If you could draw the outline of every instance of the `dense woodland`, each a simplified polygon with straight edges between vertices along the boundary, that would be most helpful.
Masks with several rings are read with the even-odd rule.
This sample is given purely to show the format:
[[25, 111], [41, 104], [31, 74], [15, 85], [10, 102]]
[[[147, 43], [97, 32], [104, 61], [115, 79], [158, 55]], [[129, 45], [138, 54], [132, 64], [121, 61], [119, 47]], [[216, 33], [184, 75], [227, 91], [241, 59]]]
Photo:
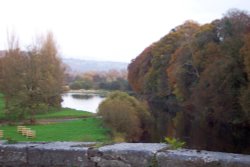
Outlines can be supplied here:
[[132, 61], [128, 68], [128, 79], [133, 89], [138, 95], [142, 99], [146, 100], [156, 121], [155, 130], [158, 132], [154, 139], [158, 141], [165, 136], [175, 137], [187, 142], [188, 147], [200, 149], [227, 151], [249, 153], [250, 151], [250, 44], [250, 16], [247, 12], [235, 10], [231, 10], [221, 19], [215, 20], [208, 24], [200, 25], [193, 21], [188, 21], [181, 25], [174, 28], [165, 36], [145, 49], [137, 58]]

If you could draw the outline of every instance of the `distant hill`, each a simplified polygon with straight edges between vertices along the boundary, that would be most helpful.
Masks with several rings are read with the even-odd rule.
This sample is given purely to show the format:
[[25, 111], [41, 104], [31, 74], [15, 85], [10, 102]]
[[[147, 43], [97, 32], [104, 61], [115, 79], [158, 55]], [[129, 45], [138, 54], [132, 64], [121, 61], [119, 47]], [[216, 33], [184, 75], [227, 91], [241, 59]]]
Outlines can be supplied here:
[[93, 71], [107, 71], [112, 69], [119, 70], [127, 70], [128, 63], [121, 62], [103, 61], [102, 61], [84, 60], [68, 58], [64, 58], [63, 60], [62, 58], [63, 63], [67, 65], [70, 69], [71, 72], [82, 73], [80, 72]]
[[[119, 70], [127, 70], [128, 63], [122, 62], [103, 61], [88, 60], [85, 60], [70, 58], [62, 58], [63, 63], [67, 65], [70, 71], [76, 73], [80, 73], [88, 71], [108, 71], [112, 69]], [[4, 56], [6, 51], [4, 50], [0, 50], [0, 57], [2, 57]]]

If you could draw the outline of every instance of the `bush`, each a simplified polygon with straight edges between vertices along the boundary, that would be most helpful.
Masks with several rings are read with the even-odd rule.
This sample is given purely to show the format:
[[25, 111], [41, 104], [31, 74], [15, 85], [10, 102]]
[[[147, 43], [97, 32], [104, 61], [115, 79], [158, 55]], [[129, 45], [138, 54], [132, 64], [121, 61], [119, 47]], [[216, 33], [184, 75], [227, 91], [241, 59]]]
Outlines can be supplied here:
[[103, 119], [106, 126], [112, 130], [112, 134], [114, 135], [114, 138], [117, 138], [116, 134], [119, 134], [119, 138], [123, 138], [127, 141], [134, 142], [132, 141], [137, 141], [141, 140], [144, 136], [146, 134], [150, 134], [149, 130], [152, 123], [152, 121], [151, 117], [149, 113], [146, 109], [146, 107], [136, 99], [134, 97], [130, 96], [126, 93], [117, 91], [117, 92], [112, 93], [107, 99], [100, 104], [99, 108], [98, 115], [102, 116]]

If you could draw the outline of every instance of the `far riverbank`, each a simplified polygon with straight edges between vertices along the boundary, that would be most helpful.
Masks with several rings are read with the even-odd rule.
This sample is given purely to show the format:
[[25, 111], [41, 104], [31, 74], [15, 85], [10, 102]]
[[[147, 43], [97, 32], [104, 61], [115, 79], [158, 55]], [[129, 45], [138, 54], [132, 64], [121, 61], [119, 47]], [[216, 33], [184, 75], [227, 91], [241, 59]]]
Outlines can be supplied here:
[[64, 93], [81, 93], [87, 95], [98, 95], [102, 97], [106, 97], [110, 91], [104, 90], [90, 90], [81, 89], [77, 90], [69, 90]]

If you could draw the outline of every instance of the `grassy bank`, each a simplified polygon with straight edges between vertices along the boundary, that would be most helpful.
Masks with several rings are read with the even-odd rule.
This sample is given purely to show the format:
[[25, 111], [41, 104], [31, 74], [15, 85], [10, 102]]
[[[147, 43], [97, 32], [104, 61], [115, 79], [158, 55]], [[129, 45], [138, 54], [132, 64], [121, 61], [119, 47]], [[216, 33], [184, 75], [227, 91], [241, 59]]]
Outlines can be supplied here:
[[28, 139], [21, 135], [22, 134], [17, 133], [17, 126], [13, 126], [5, 125], [0, 128], [4, 131], [4, 138], [10, 138], [17, 141], [37, 141], [35, 142], [42, 141], [46, 142], [57, 141], [107, 141], [110, 139], [107, 134], [108, 134], [108, 130], [102, 127], [102, 123], [100, 119], [96, 118], [87, 118], [78, 120], [71, 121], [67, 121], [63, 122], [44, 125], [38, 125], [26, 126], [36, 131], [36, 138], [34, 139]]
[[35, 115], [36, 119], [43, 119], [60, 118], [75, 118], [90, 117], [94, 116], [94, 114], [90, 112], [77, 110], [68, 108], [63, 108], [59, 111], [51, 111], [47, 113], [43, 114]]
[[[0, 129], [4, 131], [4, 139], [8, 138], [17, 141], [24, 141], [41, 142], [64, 141], [101, 141], [101, 142], [110, 140], [108, 133], [108, 129], [102, 128], [102, 119], [94, 118], [95, 114], [89, 112], [76, 110], [68, 108], [62, 108], [60, 111], [52, 110], [48, 113], [36, 115], [36, 118], [39, 122], [42, 118], [43, 122], [47, 122], [47, 124], [28, 125], [27, 127], [31, 128], [31, 129], [36, 131], [36, 138], [32, 139], [28, 139], [17, 132], [17, 127], [18, 123], [14, 126], [4, 124], [0, 125]], [[0, 93], [0, 119], [4, 119], [4, 101], [3, 94]], [[76, 120], [68, 120], [68, 118], [76, 118]]]
[[[94, 116], [94, 114], [90, 112], [77, 110], [68, 108], [62, 108], [60, 111], [52, 110], [48, 112], [43, 114], [39, 114], [34, 117], [37, 119], [46, 119], [69, 118], [75, 118], [90, 117]], [[2, 93], [0, 93], [0, 119], [4, 119], [4, 97]]]

